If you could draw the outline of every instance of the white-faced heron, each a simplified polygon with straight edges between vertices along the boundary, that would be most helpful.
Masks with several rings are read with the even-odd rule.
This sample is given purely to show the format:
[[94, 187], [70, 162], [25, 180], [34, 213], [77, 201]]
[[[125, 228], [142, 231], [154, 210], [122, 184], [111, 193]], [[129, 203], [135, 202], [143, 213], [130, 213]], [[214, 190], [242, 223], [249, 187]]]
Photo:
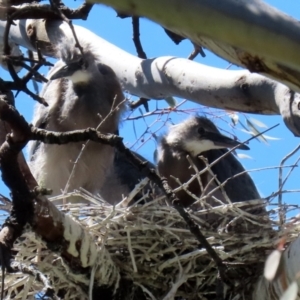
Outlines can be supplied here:
[[[207, 159], [209, 164], [214, 161], [227, 152], [226, 148], [231, 148], [238, 146], [239, 149], [248, 150], [248, 146], [242, 144], [221, 134], [213, 123], [207, 118], [198, 116], [190, 118], [179, 124], [171, 127], [169, 133], [162, 138], [158, 150], [158, 170], [160, 175], [167, 178], [169, 184], [173, 190], [181, 185], [175, 180], [178, 179], [182, 184], [188, 182], [196, 172], [187, 159], [188, 154], [196, 168], [201, 172], [206, 166], [203, 160], [198, 157], [200, 155]], [[259, 194], [250, 176], [246, 173], [230, 180], [225, 184], [224, 189], [227, 195], [232, 202], [251, 200], [260, 198]], [[211, 167], [212, 172], [216, 177], [218, 181], [222, 183], [233, 176], [245, 170], [232, 153], [228, 153], [220, 161]], [[207, 171], [200, 176], [201, 183], [198, 182], [197, 178], [190, 183], [186, 189], [197, 197], [201, 196], [203, 189], [206, 189], [206, 194], [216, 187], [217, 185], [210, 173]], [[176, 194], [183, 205], [187, 207], [194, 203], [195, 199], [185, 191], [181, 190]], [[212, 194], [224, 203], [226, 199], [220, 190]], [[208, 203], [214, 206], [218, 204], [211, 197]], [[210, 187], [206, 187], [210, 181]]]
[[[102, 133], [113, 133], [117, 131], [121, 115], [125, 108], [124, 99], [121, 87], [113, 70], [102, 62], [92, 47], [84, 45], [83, 55], [68, 41], [63, 41], [59, 51], [61, 58], [50, 71], [48, 76], [49, 82], [44, 86], [41, 95], [50, 106], [46, 107], [38, 104], [35, 110], [33, 124], [38, 127], [53, 131], [63, 132], [73, 130], [85, 129], [90, 127], [96, 128]], [[114, 147], [104, 145], [90, 141], [83, 149], [82, 143], [71, 143], [63, 145], [52, 145], [40, 143], [32, 143], [30, 147], [31, 163], [31, 169], [39, 184], [53, 190], [53, 195], [60, 195], [68, 184], [68, 192], [82, 187], [93, 194], [98, 193], [113, 165], [114, 155]], [[67, 200], [76, 203], [77, 198]]]

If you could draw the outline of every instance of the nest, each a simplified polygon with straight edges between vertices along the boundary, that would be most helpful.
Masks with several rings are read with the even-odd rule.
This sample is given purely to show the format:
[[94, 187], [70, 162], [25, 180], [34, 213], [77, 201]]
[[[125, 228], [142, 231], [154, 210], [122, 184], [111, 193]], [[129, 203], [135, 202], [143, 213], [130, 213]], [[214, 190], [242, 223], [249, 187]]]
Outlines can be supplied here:
[[[119, 269], [121, 274], [132, 281], [136, 289], [143, 293], [145, 299], [215, 299], [218, 282], [218, 271], [214, 262], [210, 256], [191, 233], [185, 222], [174, 208], [166, 205], [164, 199], [159, 199], [142, 205], [137, 204], [125, 209], [120, 205], [113, 207], [101, 202], [96, 205], [70, 205], [64, 207], [64, 211], [69, 214], [84, 226], [94, 238], [99, 247], [99, 256], [104, 248], [108, 250], [114, 263]], [[202, 210], [189, 212], [194, 221], [200, 225], [201, 231], [218, 255], [233, 270], [234, 290], [228, 289], [226, 299], [232, 299], [238, 295], [247, 300], [253, 291], [253, 285], [262, 273], [264, 262], [269, 252], [273, 250], [279, 238], [284, 235], [287, 243], [295, 239], [298, 235], [299, 228], [296, 224], [286, 232], [274, 230], [276, 223], [271, 221], [270, 213], [261, 208], [265, 205], [261, 199], [247, 202], [222, 205], [211, 209], [214, 214], [214, 224], [207, 224], [203, 220], [208, 211]], [[23, 266], [34, 266], [35, 270], [41, 271], [41, 276], [34, 276], [23, 267], [22, 271], [6, 275], [5, 279], [6, 299], [36, 299], [37, 295], [45, 289], [45, 282], [40, 277], [46, 276], [59, 297], [66, 299], [88, 299], [87, 292], [82, 290], [81, 283], [89, 287], [90, 279], [83, 275], [73, 273], [60, 257], [55, 254], [39, 239], [33, 233], [27, 232], [18, 241], [14, 246], [18, 253], [15, 258], [15, 262]], [[253, 208], [258, 208], [259, 214], [253, 214]]]

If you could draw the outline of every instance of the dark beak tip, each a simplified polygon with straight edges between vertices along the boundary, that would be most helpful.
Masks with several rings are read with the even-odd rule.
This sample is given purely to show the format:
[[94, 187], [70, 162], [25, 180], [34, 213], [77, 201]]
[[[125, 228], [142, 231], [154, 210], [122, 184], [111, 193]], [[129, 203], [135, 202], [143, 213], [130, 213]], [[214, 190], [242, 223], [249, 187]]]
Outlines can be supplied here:
[[64, 66], [62, 67], [55, 71], [55, 72], [50, 78], [50, 80], [54, 80], [67, 77], [71, 75], [73, 70], [71, 69], [67, 66]]
[[63, 77], [60, 72], [57, 72], [53, 74], [49, 79], [50, 80], [55, 80]]
[[48, 79], [52, 81], [53, 80], [57, 79], [58, 78], [54, 75], [56, 74], [53, 75]]
[[247, 145], [243, 144], [244, 145], [240, 145], [239, 149], [246, 150], [250, 150], [250, 149]]

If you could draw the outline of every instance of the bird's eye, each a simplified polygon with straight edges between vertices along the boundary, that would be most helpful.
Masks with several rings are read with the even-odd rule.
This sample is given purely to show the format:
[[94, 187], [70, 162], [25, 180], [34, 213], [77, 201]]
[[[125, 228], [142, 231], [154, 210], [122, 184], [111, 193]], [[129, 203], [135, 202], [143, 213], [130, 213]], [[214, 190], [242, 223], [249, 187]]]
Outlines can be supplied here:
[[78, 61], [79, 66], [80, 65], [83, 65], [84, 63], [83, 57], [82, 59], [81, 57]]
[[82, 69], [87, 69], [88, 67], [88, 63], [86, 62], [87, 61], [82, 58], [80, 58], [78, 62], [78, 63]]
[[198, 132], [201, 136], [205, 134], [205, 129], [203, 127], [199, 127], [198, 130]]

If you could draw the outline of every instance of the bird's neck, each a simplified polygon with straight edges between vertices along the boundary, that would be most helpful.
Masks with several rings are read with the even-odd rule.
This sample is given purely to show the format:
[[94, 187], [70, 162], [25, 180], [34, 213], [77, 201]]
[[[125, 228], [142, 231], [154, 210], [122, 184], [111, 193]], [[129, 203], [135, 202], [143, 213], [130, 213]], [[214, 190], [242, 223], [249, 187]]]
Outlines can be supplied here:
[[165, 138], [165, 139], [164, 143], [174, 150], [179, 153], [181, 152], [186, 155], [187, 154], [188, 154], [193, 157], [196, 157], [203, 152], [204, 152], [213, 148], [213, 142], [208, 141], [210, 140], [205, 140], [201, 141], [196, 139], [187, 139], [183, 136], [177, 134], [177, 132], [170, 132]]
[[79, 70], [74, 73], [69, 78], [75, 86], [76, 85], [84, 85], [88, 83], [91, 79], [91, 74], [88, 72], [81, 70]]
[[196, 140], [188, 140], [183, 142], [183, 147], [191, 156], [196, 157], [202, 153], [213, 149], [218, 149], [212, 141], [208, 140], [198, 140], [194, 139]]

